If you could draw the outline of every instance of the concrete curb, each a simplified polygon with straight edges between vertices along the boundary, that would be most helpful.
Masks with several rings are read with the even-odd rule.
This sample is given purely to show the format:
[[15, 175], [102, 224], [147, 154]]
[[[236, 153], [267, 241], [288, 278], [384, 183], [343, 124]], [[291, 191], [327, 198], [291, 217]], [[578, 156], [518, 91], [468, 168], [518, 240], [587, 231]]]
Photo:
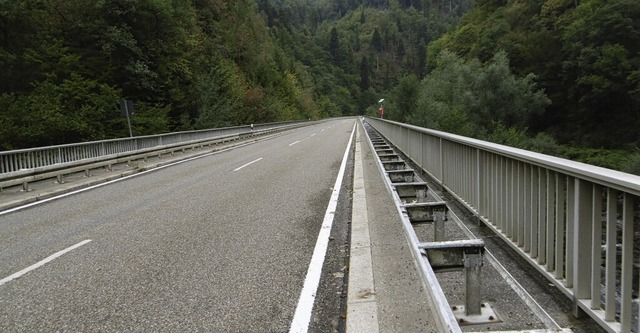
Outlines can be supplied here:
[[346, 333], [353, 333], [363, 332], [372, 333], [379, 332], [376, 298], [372, 265], [371, 246], [368, 221], [361, 147], [361, 137], [359, 129], [356, 134], [356, 139], [354, 163], [352, 221], [348, 291]]

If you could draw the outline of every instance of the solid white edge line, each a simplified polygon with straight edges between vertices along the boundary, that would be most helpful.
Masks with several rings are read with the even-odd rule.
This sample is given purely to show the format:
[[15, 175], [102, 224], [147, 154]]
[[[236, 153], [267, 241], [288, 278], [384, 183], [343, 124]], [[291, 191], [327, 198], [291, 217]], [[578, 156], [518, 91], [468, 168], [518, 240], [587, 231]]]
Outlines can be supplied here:
[[237, 171], [238, 171], [246, 167], [263, 159], [262, 157], [247, 163], [233, 170], [234, 172]]
[[356, 123], [354, 123], [350, 139], [344, 154], [342, 161], [333, 190], [315, 246], [313, 254], [311, 259], [297, 306], [291, 324], [289, 333], [307, 333], [316, 296], [317, 289], [319, 285], [323, 265], [327, 250], [331, 230], [333, 222], [348, 157], [356, 127]]
[[75, 249], [92, 241], [92, 240], [88, 239], [53, 254], [37, 263], [32, 265], [1, 280], [0, 281], [0, 286], [4, 284], [20, 277], [25, 274], [42, 266], [67, 253]]

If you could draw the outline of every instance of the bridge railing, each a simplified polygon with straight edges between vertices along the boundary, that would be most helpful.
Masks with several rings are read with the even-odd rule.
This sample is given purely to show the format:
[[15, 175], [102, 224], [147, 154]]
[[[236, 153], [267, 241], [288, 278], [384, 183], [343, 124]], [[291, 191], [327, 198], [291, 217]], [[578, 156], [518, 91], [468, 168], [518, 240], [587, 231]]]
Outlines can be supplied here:
[[[155, 135], [143, 136], [61, 145], [6, 151], [0, 151], [0, 175], [46, 167], [58, 164], [68, 164], [84, 160], [93, 159], [104, 156], [121, 154], [146, 149], [200, 141], [214, 138], [251, 132], [251, 125], [242, 126], [170, 133]], [[300, 122], [288, 122], [284, 123], [255, 124], [253, 131], [260, 131], [278, 127], [295, 125]]]
[[637, 219], [640, 190], [640, 177], [633, 175], [533, 152], [395, 122], [372, 118], [366, 121], [384, 136], [492, 229], [575, 303], [575, 315], [582, 309], [609, 332], [640, 332], [638, 316], [638, 272], [633, 254], [639, 252], [638, 237], [634, 240], [634, 226], [639, 231]]
[[180, 132], [146, 136], [89, 142], [0, 152], [0, 191], [7, 187], [22, 185], [22, 190], [29, 191], [29, 183], [40, 180], [52, 178], [57, 178], [57, 182], [62, 183], [65, 175], [72, 173], [84, 171], [86, 175], [90, 175], [90, 169], [105, 167], [110, 170], [113, 164], [126, 163], [152, 156], [159, 156], [189, 149], [213, 145], [235, 140], [248, 136], [266, 135], [273, 132], [306, 125], [310, 122], [294, 121], [290, 122], [262, 124], [233, 127], [194, 131]]

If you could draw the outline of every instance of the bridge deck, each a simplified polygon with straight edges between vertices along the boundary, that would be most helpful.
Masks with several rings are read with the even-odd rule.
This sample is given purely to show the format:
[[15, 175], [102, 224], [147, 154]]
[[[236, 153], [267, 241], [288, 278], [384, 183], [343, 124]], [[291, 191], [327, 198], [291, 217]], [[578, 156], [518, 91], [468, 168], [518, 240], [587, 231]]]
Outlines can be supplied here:
[[[352, 305], [347, 311], [347, 317], [353, 320], [348, 332], [373, 332], [372, 327], [381, 332], [438, 332], [427, 298], [408, 247], [406, 238], [394, 203], [386, 188], [380, 171], [374, 160], [375, 154], [368, 142], [363, 128], [359, 126], [356, 144], [353, 215], [364, 215], [369, 243], [361, 243], [356, 251], [352, 246], [350, 276], [370, 280], [371, 290], [360, 290], [350, 289], [348, 303]], [[539, 303], [561, 328], [570, 328], [575, 332], [603, 332], [601, 328], [588, 319], [578, 320], [574, 318], [572, 304], [558, 291], [517, 255], [510, 252], [498, 237], [493, 236], [488, 228], [483, 228], [452, 202], [444, 193], [438, 192], [436, 186], [429, 186], [450, 203], [449, 208], [470, 231], [462, 229], [455, 223], [445, 223], [447, 239], [467, 239], [469, 231], [480, 237], [485, 241], [487, 249], [508, 272], [508, 276], [496, 268], [496, 264], [486, 260], [482, 270], [482, 284], [481, 299], [494, 309], [500, 321], [487, 324], [461, 326], [463, 332], [542, 330], [549, 329], [549, 321], [540, 317], [523, 298], [513, 287], [514, 281], [518, 281], [535, 302]], [[149, 167], [198, 154], [198, 151], [187, 151], [183, 154], [139, 161], [132, 165], [115, 165], [117, 172], [93, 170], [90, 178], [81, 173], [67, 176], [64, 184], [54, 184], [51, 179], [31, 184], [32, 192], [21, 192], [16, 188], [8, 188], [0, 192], [0, 210], [43, 199], [69, 191], [121, 177]], [[438, 273], [438, 279], [450, 304], [455, 307], [464, 303], [464, 277], [462, 271]], [[421, 224], [416, 227], [416, 232], [423, 241], [430, 241], [433, 234], [433, 225]], [[359, 316], [351, 311], [357, 308], [357, 304], [364, 305], [357, 314], [368, 313], [375, 317]], [[355, 258], [371, 261], [362, 263], [365, 268], [362, 272], [354, 262]], [[356, 204], [358, 186], [363, 187], [360, 205]], [[370, 256], [358, 257], [358, 252], [368, 252]], [[356, 225], [354, 220], [352, 237], [356, 237]], [[429, 182], [425, 175], [419, 175], [423, 179]]]

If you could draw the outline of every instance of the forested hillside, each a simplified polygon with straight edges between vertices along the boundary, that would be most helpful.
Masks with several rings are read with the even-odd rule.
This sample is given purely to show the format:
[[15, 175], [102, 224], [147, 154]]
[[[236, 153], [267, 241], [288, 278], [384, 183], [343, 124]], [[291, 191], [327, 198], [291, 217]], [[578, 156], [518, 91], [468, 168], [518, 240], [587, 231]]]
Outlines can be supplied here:
[[205, 0], [179, 1], [157, 0], [0, 0], [0, 62], [3, 78], [0, 84], [0, 150], [128, 136], [126, 120], [120, 113], [119, 101], [125, 99], [134, 101], [133, 135], [254, 123], [362, 114], [377, 115], [377, 101], [383, 97], [386, 118], [632, 171], [634, 162], [639, 166], [640, 116], [640, 2], [633, 0]]
[[7, 149], [127, 136], [126, 122], [120, 114], [118, 103], [122, 98], [134, 101], [135, 113], [133, 117], [134, 135], [151, 134], [170, 131], [327, 116], [313, 101], [313, 87], [307, 73], [290, 53], [277, 44], [253, 0], [191, 1], [134, 0], [50, 0], [1, 0], [0, 5], [0, 62], [3, 78], [0, 84], [0, 147]]
[[[525, 105], [523, 112], [509, 120], [502, 117], [501, 105], [491, 105], [489, 112], [483, 112], [481, 106], [472, 103], [473, 109], [460, 108], [473, 115], [479, 114], [499, 120], [498, 131], [490, 130], [484, 138], [609, 167], [623, 169], [630, 172], [640, 172], [639, 148], [640, 139], [640, 2], [635, 0], [549, 0], [515, 1], [478, 0], [470, 11], [466, 13], [457, 27], [429, 45], [427, 68], [437, 74], [442, 51], [451, 52], [465, 66], [471, 63], [491, 64], [498, 50], [505, 52], [511, 70], [517, 78], [530, 78], [529, 83], [536, 83], [533, 89], [541, 89], [550, 101], [542, 108], [527, 94], [518, 94], [518, 99], [506, 98], [515, 106], [510, 108], [512, 112], [520, 106]], [[500, 84], [488, 85], [484, 83], [481, 88], [484, 94], [504, 95]], [[419, 105], [418, 112], [432, 113], [433, 107], [425, 111], [424, 107], [442, 100], [435, 97]], [[465, 91], [474, 91], [472, 84]], [[554, 145], [553, 141], [559, 142], [562, 146]], [[483, 75], [471, 75], [477, 79]], [[457, 130], [442, 126], [446, 130]], [[529, 138], [537, 135], [538, 140]], [[513, 119], [527, 119], [522, 122]]]
[[488, 1], [479, 1], [459, 26], [436, 43], [432, 44], [434, 56], [441, 49], [449, 49], [465, 59], [476, 58], [484, 62], [490, 60], [497, 48], [506, 51], [515, 72], [521, 75], [534, 72], [540, 85], [552, 100], [552, 104], [529, 124], [533, 130], [551, 133], [561, 141], [591, 146], [618, 147], [638, 143], [640, 134], [640, 2], [633, 0], [586, 0]]
[[128, 136], [126, 121], [121, 115], [118, 104], [121, 99], [133, 100], [135, 107], [132, 123], [134, 135], [265, 122], [360, 114], [383, 91], [391, 88], [402, 74], [415, 73], [419, 78], [424, 75], [426, 48], [429, 42], [442, 34], [469, 5], [466, 0], [446, 1], [408, 0], [393, 2], [375, 0], [361, 1], [273, 0], [208, 0], [180, 1], [150, 0], [20, 0], [0, 0], [0, 62], [3, 78], [0, 84], [0, 150]]

